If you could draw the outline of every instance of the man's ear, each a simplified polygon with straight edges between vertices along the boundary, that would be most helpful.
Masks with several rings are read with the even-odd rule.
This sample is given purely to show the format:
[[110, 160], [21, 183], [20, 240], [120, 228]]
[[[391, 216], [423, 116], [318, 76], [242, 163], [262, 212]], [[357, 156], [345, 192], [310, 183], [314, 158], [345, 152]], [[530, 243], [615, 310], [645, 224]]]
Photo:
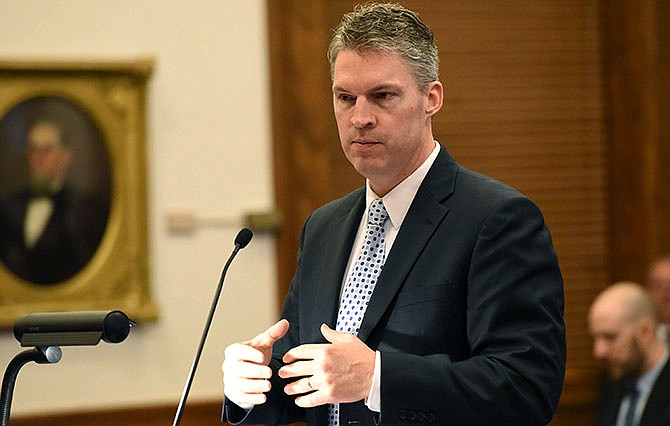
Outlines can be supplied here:
[[437, 113], [441, 108], [443, 104], [443, 99], [444, 95], [442, 83], [438, 81], [434, 81], [428, 85], [427, 92], [426, 114], [431, 117]]
[[651, 341], [656, 335], [656, 329], [654, 321], [649, 318], [641, 318], [637, 324], [638, 333], [642, 339], [646, 342]]

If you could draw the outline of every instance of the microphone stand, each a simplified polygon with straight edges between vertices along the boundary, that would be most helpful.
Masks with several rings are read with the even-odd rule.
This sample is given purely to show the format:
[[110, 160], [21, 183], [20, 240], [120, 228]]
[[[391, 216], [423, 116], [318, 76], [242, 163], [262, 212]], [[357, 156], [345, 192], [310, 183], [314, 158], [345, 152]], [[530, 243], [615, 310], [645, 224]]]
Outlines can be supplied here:
[[20, 369], [26, 364], [33, 361], [39, 364], [54, 364], [59, 362], [62, 356], [62, 352], [60, 346], [42, 346], [21, 352], [15, 356], [9, 364], [5, 372], [3, 379], [0, 400], [0, 417], [2, 426], [9, 426], [9, 420], [14, 389], [16, 380]]
[[195, 357], [189, 372], [185, 386], [173, 422], [173, 426], [177, 426], [180, 424], [183, 411], [193, 380], [206, 339], [211, 325], [218, 301], [224, 285], [225, 276], [229, 267], [239, 250], [245, 247], [251, 238], [251, 231], [245, 228], [238, 235], [235, 241], [235, 247], [227, 261], [222, 271], [214, 297]]

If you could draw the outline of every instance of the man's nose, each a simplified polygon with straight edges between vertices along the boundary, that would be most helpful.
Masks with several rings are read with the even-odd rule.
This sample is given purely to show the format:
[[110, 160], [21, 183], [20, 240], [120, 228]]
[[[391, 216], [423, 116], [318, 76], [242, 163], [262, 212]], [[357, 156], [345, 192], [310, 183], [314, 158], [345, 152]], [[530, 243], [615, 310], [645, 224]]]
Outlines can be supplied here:
[[606, 358], [609, 351], [609, 347], [606, 343], [599, 340], [595, 340], [593, 346], [593, 354], [594, 358], [601, 360]]
[[358, 97], [355, 104], [353, 108], [353, 114], [351, 120], [354, 127], [361, 129], [369, 127], [374, 127], [376, 124], [376, 119], [372, 111], [372, 107], [368, 101], [363, 97]]

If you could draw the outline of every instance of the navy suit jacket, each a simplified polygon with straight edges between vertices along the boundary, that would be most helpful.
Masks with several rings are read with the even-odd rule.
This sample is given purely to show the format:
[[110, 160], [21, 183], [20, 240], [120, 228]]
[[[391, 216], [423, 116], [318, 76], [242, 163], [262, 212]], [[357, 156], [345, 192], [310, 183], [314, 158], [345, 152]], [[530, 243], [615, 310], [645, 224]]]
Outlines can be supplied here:
[[[557, 258], [540, 210], [526, 196], [495, 180], [459, 166], [443, 148], [421, 184], [384, 265], [357, 336], [371, 348], [381, 352], [381, 413], [374, 414], [361, 402], [340, 405], [341, 425], [406, 424], [412, 422], [458, 425], [544, 425], [552, 418], [562, 387], [565, 365], [564, 294]], [[275, 371], [281, 366], [281, 356], [291, 348], [304, 343], [326, 343], [318, 328], [323, 322], [335, 329], [340, 290], [349, 255], [365, 206], [365, 189], [361, 188], [314, 211], [304, 224], [301, 234], [297, 268], [281, 314], [291, 322], [288, 334], [275, 344], [272, 367]], [[255, 407], [247, 415], [227, 399], [224, 404], [224, 420], [231, 422], [278, 424], [305, 421], [310, 425], [326, 425], [326, 406], [303, 410], [281, 391], [285, 383], [275, 375], [267, 403]]]
[[[665, 366], [659, 375], [653, 387], [646, 404], [641, 417], [639, 426], [670, 426], [670, 360]], [[611, 426], [615, 425], [620, 405], [624, 397], [628, 382], [621, 380], [605, 382], [601, 391], [600, 400], [596, 420], [596, 426]]]

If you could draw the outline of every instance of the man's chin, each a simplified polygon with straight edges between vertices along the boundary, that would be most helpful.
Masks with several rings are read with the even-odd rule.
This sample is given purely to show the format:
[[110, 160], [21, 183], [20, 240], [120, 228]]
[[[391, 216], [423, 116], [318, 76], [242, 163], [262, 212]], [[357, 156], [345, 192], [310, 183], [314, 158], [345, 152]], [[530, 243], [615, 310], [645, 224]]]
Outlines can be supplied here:
[[51, 194], [55, 192], [56, 186], [52, 177], [43, 175], [34, 174], [30, 178], [29, 184], [30, 188], [34, 193], [41, 194]]
[[618, 370], [609, 370], [609, 375], [611, 379], [616, 380], [620, 379], [624, 377], [624, 373], [622, 371]]
[[608, 374], [611, 379], [616, 380], [624, 378], [625, 376], [630, 374], [631, 373], [624, 368], [620, 366], [613, 366], [608, 364], [606, 366]]
[[629, 367], [619, 367], [613, 368], [608, 368], [608, 373], [609, 377], [613, 380], [634, 380], [640, 376], [641, 372], [636, 371], [636, 370]]
[[359, 158], [354, 159], [351, 163], [356, 171], [361, 175], [367, 178], [372, 178], [373, 179], [383, 173], [385, 167], [375, 158]]

